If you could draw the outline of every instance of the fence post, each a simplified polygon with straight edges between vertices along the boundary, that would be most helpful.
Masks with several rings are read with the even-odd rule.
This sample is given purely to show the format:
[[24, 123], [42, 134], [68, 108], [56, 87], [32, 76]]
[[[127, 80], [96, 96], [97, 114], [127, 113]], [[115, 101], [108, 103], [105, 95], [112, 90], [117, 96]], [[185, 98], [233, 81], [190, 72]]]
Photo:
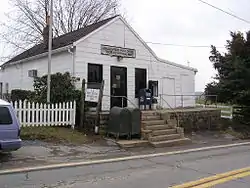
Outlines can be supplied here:
[[21, 124], [21, 126], [25, 126], [27, 124], [23, 124], [27, 122], [24, 122], [23, 113], [22, 114], [23, 111], [22, 106], [22, 102], [20, 99], [18, 104], [19, 114], [19, 120]]
[[35, 118], [35, 112], [36, 112], [35, 108], [35, 104], [33, 101], [31, 105], [32, 110], [31, 115], [32, 126], [35, 126], [35, 120], [34, 122]]
[[36, 117], [36, 121], [35, 122], [36, 126], [39, 126], [39, 105], [37, 102], [35, 105]]
[[100, 119], [100, 114], [102, 106], [102, 100], [103, 96], [104, 84], [105, 84], [104, 79], [101, 84], [101, 87], [100, 88], [98, 102], [96, 112], [97, 113], [96, 116], [95, 131], [95, 132], [97, 135], [99, 131]]
[[62, 112], [61, 114], [62, 110], [61, 111], [62, 107], [62, 103], [59, 103], [58, 110], [58, 118], [59, 120], [57, 126], [61, 126], [62, 124]]
[[53, 111], [55, 111], [54, 124], [55, 125], [57, 125], [58, 121], [58, 103], [56, 103], [55, 106], [55, 110]]
[[182, 109], [184, 106], [183, 95], [181, 95], [181, 97]]
[[40, 126], [44, 125], [42, 124], [44, 120], [43, 113], [43, 106], [41, 102], [39, 105], [39, 112], [40, 116], [38, 117], [40, 117], [39, 122], [39, 126]]
[[84, 105], [85, 101], [85, 88], [86, 82], [84, 78], [82, 81], [81, 96], [81, 108], [80, 112], [81, 110], [80, 117], [80, 128], [84, 128], [85, 112], [85, 103]]
[[74, 101], [73, 104], [73, 116], [72, 114], [73, 118], [71, 119], [73, 119], [72, 124], [73, 122], [72, 129], [76, 128], [75, 127], [76, 113], [76, 101]]
[[231, 110], [230, 120], [231, 119], [233, 119], [233, 107], [232, 105], [230, 110]]
[[66, 109], [65, 104], [65, 102], [63, 102], [62, 105], [62, 125], [65, 125], [66, 123], [65, 112], [65, 107]]
[[42, 122], [43, 126], [47, 126], [48, 125], [47, 116], [47, 106], [45, 102], [43, 105], [43, 124]]
[[124, 98], [123, 96], [121, 97], [122, 101], [122, 109], [124, 106], [124, 100], [123, 102]]

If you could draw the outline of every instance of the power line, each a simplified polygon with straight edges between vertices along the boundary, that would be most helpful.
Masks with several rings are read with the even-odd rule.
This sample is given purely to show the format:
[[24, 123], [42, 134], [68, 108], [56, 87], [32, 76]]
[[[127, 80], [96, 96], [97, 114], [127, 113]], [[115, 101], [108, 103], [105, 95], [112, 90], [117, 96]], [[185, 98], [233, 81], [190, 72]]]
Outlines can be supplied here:
[[[186, 45], [180, 44], [166, 43], [149, 42], [145, 42], [148, 44], [159, 45], [172, 46], [181, 47], [196, 48], [211, 48], [211, 45]], [[218, 46], [220, 47], [215, 46], [218, 48], [225, 48], [223, 47]]]
[[197, 0], [200, 1], [202, 3], [203, 3], [220, 11], [235, 18], [247, 23], [250, 24], [250, 21], [247, 20], [238, 16], [227, 11], [213, 5], [208, 3], [209, 2], [206, 2], [202, 0]]

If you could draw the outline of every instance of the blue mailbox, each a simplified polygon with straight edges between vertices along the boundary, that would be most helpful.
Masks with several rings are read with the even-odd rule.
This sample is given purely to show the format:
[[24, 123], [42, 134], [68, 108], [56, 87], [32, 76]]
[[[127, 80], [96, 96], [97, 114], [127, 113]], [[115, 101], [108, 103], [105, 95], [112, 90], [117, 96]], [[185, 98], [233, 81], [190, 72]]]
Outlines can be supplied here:
[[140, 89], [139, 94], [139, 106], [143, 106], [142, 105], [144, 106], [144, 110], [146, 110], [146, 106], [148, 105], [150, 110], [151, 108], [152, 110], [152, 99], [153, 99], [151, 90], [146, 88], [142, 89]]

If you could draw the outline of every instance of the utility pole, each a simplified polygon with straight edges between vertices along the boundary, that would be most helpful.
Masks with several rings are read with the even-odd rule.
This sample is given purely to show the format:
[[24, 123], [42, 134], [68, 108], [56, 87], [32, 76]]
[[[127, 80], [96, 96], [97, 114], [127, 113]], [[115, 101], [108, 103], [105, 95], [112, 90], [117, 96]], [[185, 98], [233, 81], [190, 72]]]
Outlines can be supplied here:
[[51, 0], [50, 3], [50, 9], [49, 30], [49, 34], [48, 55], [48, 66], [47, 83], [47, 103], [50, 103], [51, 83], [51, 64], [52, 48], [52, 36], [53, 38], [52, 34], [53, 30], [52, 32], [53, 18], [53, 0]]

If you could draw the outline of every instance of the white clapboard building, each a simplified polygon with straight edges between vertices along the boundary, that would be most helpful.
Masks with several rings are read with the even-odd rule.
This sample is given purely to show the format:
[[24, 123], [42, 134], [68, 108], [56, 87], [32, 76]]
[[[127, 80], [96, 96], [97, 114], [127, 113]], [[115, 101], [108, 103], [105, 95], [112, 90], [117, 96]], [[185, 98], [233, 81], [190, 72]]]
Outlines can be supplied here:
[[[195, 98], [186, 96], [195, 94], [195, 79], [196, 69], [171, 62], [167, 60], [160, 59], [152, 50], [121, 16], [116, 16], [63, 35], [53, 39], [52, 66], [52, 73], [61, 72], [70, 72], [72, 76], [77, 77], [81, 79], [85, 78], [87, 82], [98, 82], [105, 81], [104, 94], [102, 105], [102, 110], [108, 110], [115, 105], [133, 106], [138, 104], [138, 93], [140, 89], [148, 87], [154, 90], [153, 94], [159, 101], [163, 107], [194, 106], [195, 104]], [[4, 93], [16, 89], [33, 90], [33, 77], [46, 75], [48, 68], [48, 61], [47, 34], [44, 38], [45, 42], [37, 45], [18, 55], [2, 65], [0, 72], [0, 90]], [[124, 96], [129, 100], [122, 99], [114, 96]], [[81, 83], [79, 80], [76, 87], [81, 88]]]

